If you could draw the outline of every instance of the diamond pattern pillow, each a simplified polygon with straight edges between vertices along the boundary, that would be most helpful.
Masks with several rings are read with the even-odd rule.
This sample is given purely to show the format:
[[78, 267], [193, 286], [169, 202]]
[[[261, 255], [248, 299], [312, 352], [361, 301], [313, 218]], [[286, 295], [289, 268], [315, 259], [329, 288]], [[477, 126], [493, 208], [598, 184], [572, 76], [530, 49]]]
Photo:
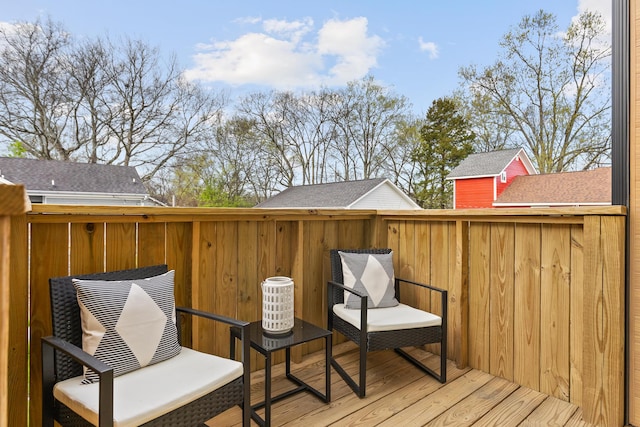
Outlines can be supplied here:
[[[392, 252], [388, 254], [372, 254], [343, 252], [339, 251], [342, 264], [344, 285], [367, 295], [367, 308], [374, 308], [391, 307], [399, 304], [396, 298], [394, 285], [395, 279], [392, 258]], [[360, 298], [345, 290], [345, 307], [351, 309], [360, 309]]]
[[[175, 271], [171, 270], [165, 274], [143, 279], [116, 281], [84, 280], [73, 279], [81, 314], [83, 350], [114, 368], [114, 376], [118, 376], [136, 369], [168, 359], [180, 353], [181, 348], [178, 341], [175, 314], [174, 291], [174, 279]], [[97, 374], [85, 368], [83, 383], [97, 382], [99, 378]]]

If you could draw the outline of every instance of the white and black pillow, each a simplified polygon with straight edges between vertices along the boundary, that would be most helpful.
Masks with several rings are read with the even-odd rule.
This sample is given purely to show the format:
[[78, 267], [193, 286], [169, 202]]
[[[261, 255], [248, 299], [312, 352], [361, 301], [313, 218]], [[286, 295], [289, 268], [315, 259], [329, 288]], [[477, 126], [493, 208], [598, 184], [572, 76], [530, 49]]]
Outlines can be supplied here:
[[[374, 308], [391, 307], [399, 304], [395, 296], [395, 280], [392, 257], [392, 252], [388, 254], [373, 254], [344, 252], [338, 251], [341, 259], [343, 274], [343, 284], [347, 287], [367, 295], [367, 308]], [[360, 309], [360, 298], [345, 290], [345, 307], [351, 309]]]
[[[73, 279], [81, 314], [83, 337], [83, 350], [114, 368], [114, 377], [139, 368], [166, 360], [180, 353], [181, 348], [178, 341], [175, 314], [174, 289], [174, 280], [175, 270], [160, 275], [143, 279], [116, 281], [88, 280]], [[85, 367], [85, 384], [99, 381], [97, 374]]]

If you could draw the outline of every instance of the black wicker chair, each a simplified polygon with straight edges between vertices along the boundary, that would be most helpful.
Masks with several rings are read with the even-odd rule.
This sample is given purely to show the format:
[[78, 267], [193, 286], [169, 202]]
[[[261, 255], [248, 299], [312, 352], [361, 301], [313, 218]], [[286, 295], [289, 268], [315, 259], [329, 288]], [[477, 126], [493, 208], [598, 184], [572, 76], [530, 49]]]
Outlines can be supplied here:
[[[49, 280], [50, 284], [53, 336], [42, 338], [42, 378], [43, 405], [42, 426], [54, 426], [54, 420], [64, 426], [92, 426], [89, 422], [56, 399], [53, 392], [54, 386], [57, 382], [83, 375], [83, 366], [88, 367], [99, 375], [99, 426], [113, 426], [114, 404], [114, 386], [113, 369], [82, 350], [82, 333], [80, 312], [72, 279], [115, 280], [137, 279], [159, 275], [167, 272], [167, 264], [148, 267], [94, 274], [53, 278]], [[238, 327], [241, 331], [243, 374], [206, 395], [191, 401], [178, 408], [144, 424], [151, 426], [202, 426], [207, 420], [239, 404], [242, 408], [242, 426], [250, 426], [249, 376], [250, 370], [248, 365], [249, 355], [248, 323], [225, 317], [188, 308], [176, 307], [179, 334], [181, 313], [198, 316]], [[142, 368], [138, 371], [143, 371], [149, 368]], [[207, 375], [202, 371], [199, 375]]]
[[[395, 278], [395, 285], [396, 299], [401, 302], [400, 297], [400, 283], [418, 286], [437, 292], [441, 295], [441, 324], [434, 326], [380, 331], [372, 332], [367, 330], [368, 311], [384, 309], [367, 309], [366, 295], [357, 292], [343, 285], [343, 269], [339, 252], [374, 254], [389, 254], [391, 249], [357, 249], [353, 250], [331, 249], [330, 254], [332, 280], [328, 282], [328, 329], [338, 331], [359, 346], [359, 380], [358, 384], [343, 368], [333, 356], [330, 363], [359, 397], [364, 397], [366, 392], [366, 358], [368, 352], [377, 350], [392, 349], [419, 368], [434, 377], [442, 383], [446, 383], [447, 323], [447, 291], [434, 287], [406, 280]], [[440, 370], [439, 374], [403, 350], [402, 347], [417, 346], [434, 343], [440, 343]], [[345, 290], [359, 297], [363, 308], [359, 309], [359, 325], [365, 325], [359, 328], [344, 319], [334, 312], [334, 305], [343, 303]]]

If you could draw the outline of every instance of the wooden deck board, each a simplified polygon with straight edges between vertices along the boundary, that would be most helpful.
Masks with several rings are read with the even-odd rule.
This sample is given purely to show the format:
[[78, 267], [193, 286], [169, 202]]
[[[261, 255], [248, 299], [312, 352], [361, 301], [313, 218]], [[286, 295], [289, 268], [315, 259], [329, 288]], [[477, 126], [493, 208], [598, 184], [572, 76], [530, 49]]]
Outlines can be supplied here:
[[[367, 379], [367, 396], [361, 399], [356, 396], [336, 372], [332, 370], [332, 400], [328, 405], [307, 393], [300, 393], [272, 405], [272, 426], [333, 426], [404, 426], [548, 426], [589, 427], [583, 420], [580, 408], [565, 401], [551, 397], [481, 371], [469, 369], [458, 369], [452, 361], [448, 363], [448, 381], [444, 385], [423, 373], [391, 351], [381, 351], [368, 354]], [[324, 351], [306, 356], [299, 364], [292, 363], [292, 371], [312, 385], [324, 391]], [[351, 342], [335, 345], [334, 353], [349, 373], [357, 373], [357, 351]], [[233, 408], [210, 421], [208, 425], [217, 427], [240, 426], [240, 408]], [[293, 386], [284, 377], [284, 364], [278, 364], [272, 368], [272, 390], [275, 395]], [[252, 402], [264, 400], [264, 369], [252, 374]], [[413, 355], [437, 367], [438, 357], [421, 350], [415, 350]]]

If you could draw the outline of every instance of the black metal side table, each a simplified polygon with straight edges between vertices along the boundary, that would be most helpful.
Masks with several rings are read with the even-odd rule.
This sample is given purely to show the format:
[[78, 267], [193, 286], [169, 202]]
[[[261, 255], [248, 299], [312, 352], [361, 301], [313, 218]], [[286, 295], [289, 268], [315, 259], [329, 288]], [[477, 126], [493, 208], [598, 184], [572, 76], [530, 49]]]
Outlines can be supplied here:
[[[269, 427], [271, 423], [271, 407], [273, 403], [297, 393], [304, 391], [309, 392], [324, 402], [330, 402], [331, 381], [330, 376], [330, 365], [332, 346], [332, 332], [295, 317], [293, 330], [287, 334], [275, 335], [264, 333], [261, 321], [252, 322], [249, 327], [250, 346], [265, 357], [265, 397], [264, 401], [251, 406], [251, 417], [261, 426]], [[325, 359], [325, 394], [309, 385], [291, 373], [291, 347], [324, 337], [326, 350]], [[273, 351], [285, 349], [286, 378], [293, 382], [297, 387], [272, 397], [271, 392], [271, 358]], [[230, 350], [231, 359], [235, 359], [235, 340], [241, 338], [239, 329], [231, 327]], [[257, 414], [257, 410], [265, 408], [264, 420]]]

